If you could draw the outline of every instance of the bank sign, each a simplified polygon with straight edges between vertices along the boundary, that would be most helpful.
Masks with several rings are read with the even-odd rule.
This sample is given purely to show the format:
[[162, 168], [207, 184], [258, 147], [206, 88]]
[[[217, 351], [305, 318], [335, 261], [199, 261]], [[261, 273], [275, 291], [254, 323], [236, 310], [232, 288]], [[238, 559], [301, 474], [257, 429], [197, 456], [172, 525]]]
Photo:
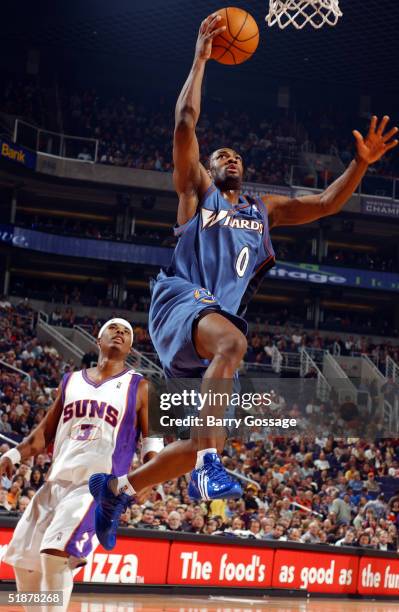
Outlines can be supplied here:
[[16, 144], [12, 143], [8, 140], [0, 139], [0, 159], [6, 159], [19, 165], [35, 170], [36, 168], [36, 153], [32, 152], [25, 148]]

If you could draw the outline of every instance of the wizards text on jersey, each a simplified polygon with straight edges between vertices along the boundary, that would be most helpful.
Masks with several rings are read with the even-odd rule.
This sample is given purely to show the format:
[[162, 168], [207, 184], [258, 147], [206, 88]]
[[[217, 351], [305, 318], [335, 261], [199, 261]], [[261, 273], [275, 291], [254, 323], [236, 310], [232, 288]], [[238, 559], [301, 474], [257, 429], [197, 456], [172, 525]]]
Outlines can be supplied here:
[[229, 210], [218, 210], [220, 211], [209, 210], [203, 207], [201, 210], [202, 224], [202, 230], [207, 229], [217, 224], [221, 226], [228, 227], [235, 229], [241, 229], [255, 231], [262, 235], [264, 226], [261, 221], [245, 219], [246, 218], [238, 218], [234, 216], [237, 211]]

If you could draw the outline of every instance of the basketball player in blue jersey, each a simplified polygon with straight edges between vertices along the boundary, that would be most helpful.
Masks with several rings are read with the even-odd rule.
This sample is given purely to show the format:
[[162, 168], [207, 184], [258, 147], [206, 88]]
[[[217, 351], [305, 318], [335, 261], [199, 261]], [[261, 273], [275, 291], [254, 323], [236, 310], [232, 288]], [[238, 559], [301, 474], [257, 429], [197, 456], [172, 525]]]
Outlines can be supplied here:
[[[59, 387], [55, 401], [42, 421], [23, 442], [3, 455], [0, 460], [0, 476], [6, 474], [11, 479], [14, 466], [42, 452], [54, 441], [53, 461], [45, 483], [37, 492], [17, 525], [3, 561], [14, 567], [18, 591], [35, 592], [57, 590], [63, 592], [63, 605], [50, 610], [67, 610], [73, 586], [73, 569], [85, 564], [85, 559], [92, 549], [95, 526], [102, 525], [104, 514], [97, 510], [88, 486], [89, 477], [94, 468], [115, 473], [120, 477], [130, 468], [139, 431], [144, 438], [142, 458], [149, 461], [155, 454], [146, 444], [148, 428], [148, 384], [141, 375], [126, 366], [125, 360], [130, 351], [133, 340], [133, 329], [127, 321], [118, 318], [109, 320], [100, 330], [98, 342], [100, 352], [97, 367], [66, 374]], [[125, 508], [130, 499], [122, 493], [117, 502]]]
[[[357, 156], [344, 173], [322, 193], [295, 198], [272, 195], [254, 198], [241, 194], [244, 167], [240, 153], [226, 146], [211, 154], [208, 170], [201, 164], [199, 147], [196, 135], [196, 125], [200, 115], [201, 89], [206, 63], [211, 55], [213, 38], [223, 31], [220, 15], [210, 15], [201, 25], [197, 41], [193, 66], [177, 101], [174, 138], [174, 183], [179, 199], [175, 233], [178, 239], [170, 268], [160, 273], [154, 288], [149, 316], [150, 334], [167, 377], [194, 378], [200, 376], [207, 380], [232, 379], [247, 350], [247, 324], [242, 317], [249, 300], [257, 289], [264, 275], [274, 264], [275, 256], [268, 231], [275, 227], [308, 223], [339, 212], [358, 186], [369, 165], [398, 144], [398, 140], [390, 141], [399, 128], [384, 133], [389, 118], [385, 116], [377, 127], [377, 117], [372, 118], [369, 133], [365, 139], [355, 130]], [[216, 452], [217, 432], [209, 430], [209, 436], [202, 438], [189, 488], [192, 498], [209, 498], [235, 496], [238, 491], [237, 483], [226, 474], [220, 475], [222, 468]], [[209, 407], [202, 410], [202, 418], [215, 411]]]
[[[149, 331], [167, 378], [202, 378], [208, 385], [231, 381], [247, 349], [247, 322], [242, 318], [249, 300], [258, 288], [265, 273], [274, 263], [275, 256], [269, 232], [272, 227], [304, 224], [339, 212], [358, 186], [369, 165], [398, 144], [398, 140], [391, 140], [399, 129], [395, 127], [384, 134], [389, 118], [385, 116], [378, 126], [377, 117], [373, 116], [367, 138], [354, 130], [357, 152], [356, 157], [342, 175], [322, 193], [295, 198], [271, 195], [255, 198], [241, 194], [244, 166], [240, 154], [229, 147], [220, 148], [211, 155], [208, 169], [201, 164], [196, 128], [200, 113], [202, 83], [206, 64], [211, 55], [213, 39], [224, 30], [217, 15], [211, 15], [202, 22], [197, 41], [193, 66], [176, 104], [174, 142], [174, 183], [179, 199], [176, 232], [178, 240], [170, 267], [159, 274], [153, 290], [149, 318]], [[189, 493], [192, 499], [211, 499], [241, 496], [241, 486], [224, 471], [217, 453], [217, 443], [221, 436], [216, 429], [209, 428], [188, 440], [182, 440], [169, 445], [152, 460], [126, 476], [128, 493], [132, 496], [144, 488], [183, 474], [192, 469]], [[118, 505], [118, 489], [125, 481], [113, 477], [98, 498], [100, 506]], [[205, 406], [200, 414], [204, 418], [209, 414], [222, 415], [225, 405]]]

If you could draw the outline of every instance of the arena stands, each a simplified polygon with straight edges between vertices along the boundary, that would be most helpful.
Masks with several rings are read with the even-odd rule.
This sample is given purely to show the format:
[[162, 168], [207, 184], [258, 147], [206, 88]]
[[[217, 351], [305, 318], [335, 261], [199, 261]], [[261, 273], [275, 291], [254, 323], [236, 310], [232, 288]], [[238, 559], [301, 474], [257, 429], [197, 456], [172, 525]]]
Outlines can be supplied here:
[[[338, 155], [345, 165], [352, 159], [353, 140], [351, 134], [355, 119], [347, 117], [345, 121], [338, 113], [309, 111], [301, 117], [291, 117], [277, 114], [260, 118], [256, 121], [245, 112], [232, 113], [224, 109], [222, 114], [202, 115], [198, 128], [200, 149], [204, 159], [223, 142], [232, 142], [239, 149], [246, 161], [247, 181], [283, 185], [288, 179], [290, 169], [287, 159], [295, 159], [300, 150], [310, 150], [321, 154]], [[65, 95], [64, 111], [71, 133], [81, 136], [98, 138], [101, 143], [99, 162], [108, 164], [166, 172], [171, 170], [171, 155], [173, 107], [161, 100], [151, 106], [157, 110], [152, 112], [146, 104], [131, 100], [124, 96], [106, 100], [95, 89]], [[386, 158], [370, 170], [372, 175], [397, 176], [398, 169], [396, 160]], [[147, 141], [151, 133], [151, 144]]]
[[[248, 440], [231, 440], [224, 453], [223, 461], [230, 470], [249, 479], [242, 499], [195, 504], [188, 499], [186, 478], [168, 482], [154, 489], [143, 504], [134, 504], [121, 518], [121, 526], [219, 535], [244, 538], [344, 545], [383, 550], [399, 550], [398, 532], [399, 522], [399, 441], [388, 439], [371, 441], [308, 437], [298, 438], [276, 438], [254, 431]], [[14, 306], [4, 296], [0, 301], [1, 340], [0, 345], [0, 433], [17, 440], [26, 435], [43, 417], [51, 403], [60, 377], [73, 366], [64, 360], [49, 343], [41, 343], [35, 335], [35, 313], [26, 300]], [[51, 463], [51, 450], [18, 467], [11, 481], [3, 477], [0, 492], [0, 512], [21, 515], [36, 490], [40, 486]], [[247, 358], [261, 361], [272, 343], [290, 346], [290, 350], [298, 350], [300, 346], [332, 348], [332, 339], [322, 339], [316, 334], [304, 334], [301, 330], [287, 328], [277, 333], [254, 333], [250, 340], [250, 347]], [[102, 321], [81, 320], [68, 308], [63, 312], [54, 311], [52, 318], [54, 324], [71, 325], [76, 321], [91, 328], [95, 335]], [[366, 338], [359, 343], [335, 340], [345, 354], [374, 350], [387, 351], [394, 347], [369, 347]], [[136, 345], [145, 349], [148, 338], [145, 328], [135, 328]], [[279, 402], [290, 412], [281, 396]], [[3, 443], [0, 450], [4, 452], [8, 445]]]
[[[302, 150], [339, 157], [346, 166], [353, 156], [353, 140], [351, 133], [354, 125], [358, 125], [359, 121], [357, 117], [343, 117], [326, 110], [321, 113], [311, 109], [298, 115], [269, 111], [268, 115], [256, 117], [245, 112], [235, 112], [224, 110], [202, 115], [198, 128], [199, 143], [205, 162], [208, 155], [223, 142], [232, 142], [239, 149], [246, 161], [247, 181], [278, 185], [289, 184], [291, 167]], [[110, 98], [93, 88], [70, 93], [65, 90], [62, 94], [62, 112], [64, 131], [72, 136], [99, 139], [98, 161], [105, 164], [165, 172], [170, 172], [172, 168], [172, 156], [171, 151], [173, 124], [173, 103], [164, 99], [153, 101], [133, 99], [128, 94]], [[31, 81], [22, 78], [18, 81], [8, 80], [0, 93], [0, 112], [19, 116], [44, 128], [51, 129], [50, 117], [46, 116], [46, 91]], [[398, 163], [396, 157], [388, 156], [369, 170], [370, 176], [399, 177]], [[76, 157], [84, 161], [94, 161], [92, 153], [82, 145], [76, 152]], [[323, 175], [320, 187], [334, 178]]]

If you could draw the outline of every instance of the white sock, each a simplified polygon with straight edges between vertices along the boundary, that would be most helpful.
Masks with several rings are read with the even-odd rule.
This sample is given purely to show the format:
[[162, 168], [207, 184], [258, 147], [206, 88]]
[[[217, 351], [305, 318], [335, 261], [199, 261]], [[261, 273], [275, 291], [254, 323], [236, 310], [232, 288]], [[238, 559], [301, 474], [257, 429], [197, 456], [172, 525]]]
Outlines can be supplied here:
[[42, 578], [41, 587], [41, 591], [62, 591], [63, 595], [63, 606], [56, 606], [48, 605], [41, 608], [46, 612], [66, 612], [68, 609], [73, 587], [73, 575], [69, 565], [69, 561], [68, 557], [62, 557], [45, 553], [41, 553]]
[[127, 475], [126, 475], [110, 480], [109, 483], [110, 490], [116, 495], [124, 493], [130, 496], [134, 496], [136, 492], [130, 483], [128, 479]]
[[[41, 588], [42, 574], [37, 571], [33, 571], [18, 567], [14, 567], [14, 571], [15, 575], [17, 590], [19, 592], [40, 592]], [[41, 604], [37, 606], [34, 606], [24, 607], [25, 612], [41, 612], [42, 610]]]
[[197, 459], [195, 469], [199, 469], [203, 467], [203, 461], [205, 454], [210, 453], [218, 454], [217, 453], [217, 449], [215, 448], [210, 448], [206, 449], [200, 450], [197, 453]]

